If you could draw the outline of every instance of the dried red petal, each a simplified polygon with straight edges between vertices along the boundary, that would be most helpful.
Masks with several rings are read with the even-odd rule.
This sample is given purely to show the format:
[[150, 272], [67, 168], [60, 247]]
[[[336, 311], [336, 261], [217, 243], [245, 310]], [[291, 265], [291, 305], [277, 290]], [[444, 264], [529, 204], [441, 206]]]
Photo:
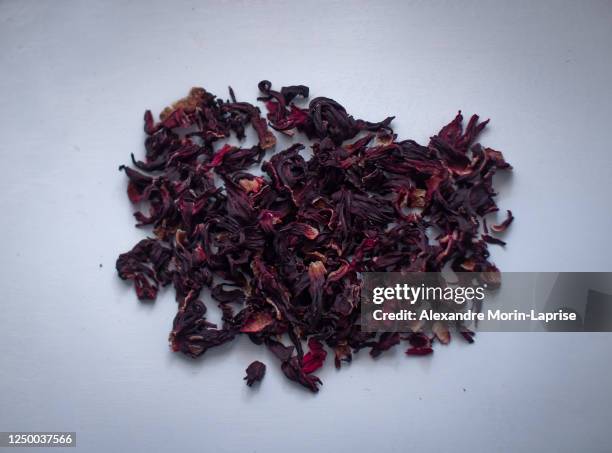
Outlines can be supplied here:
[[309, 374], [313, 372], [322, 367], [328, 353], [324, 349], [322, 343], [315, 339], [308, 340], [309, 352], [305, 354], [302, 363], [302, 369], [304, 373]]

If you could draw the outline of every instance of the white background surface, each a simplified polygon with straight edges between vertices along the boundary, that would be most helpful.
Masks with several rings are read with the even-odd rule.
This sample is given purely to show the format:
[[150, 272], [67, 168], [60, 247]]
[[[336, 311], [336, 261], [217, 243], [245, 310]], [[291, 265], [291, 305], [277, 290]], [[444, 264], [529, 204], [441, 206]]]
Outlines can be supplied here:
[[[507, 236], [508, 250], [492, 247], [494, 261], [505, 271], [610, 271], [612, 218], [610, 214], [612, 35], [612, 2], [329, 2], [108, 2], [0, 1], [0, 252], [0, 430], [77, 431], [78, 450], [92, 452], [125, 451], [289, 452], [340, 451], [568, 451], [611, 451], [610, 412], [611, 335], [605, 334], [481, 334], [475, 345], [438, 347], [432, 358], [408, 359], [399, 349], [374, 362], [364, 353], [340, 373], [329, 364], [320, 374], [325, 384], [318, 395], [310, 395], [282, 377], [273, 358], [244, 338], [192, 362], [168, 351], [167, 336], [176, 307], [170, 290], [154, 304], [139, 304], [132, 290], [114, 275], [115, 256], [129, 248], [145, 234], [135, 228], [118, 165], [143, 152], [142, 113], [146, 107], [156, 112], [197, 84], [225, 97], [228, 83], [242, 99], [255, 102], [257, 82], [265, 77], [276, 84], [306, 83], [313, 94], [333, 96], [356, 115], [376, 120], [395, 113], [399, 136], [424, 142], [459, 110], [493, 118], [482, 143], [503, 151], [516, 172], [500, 183], [500, 206], [513, 209], [517, 219]], [[244, 368], [255, 358], [268, 363], [268, 372], [259, 390], [248, 389], [242, 380]]]

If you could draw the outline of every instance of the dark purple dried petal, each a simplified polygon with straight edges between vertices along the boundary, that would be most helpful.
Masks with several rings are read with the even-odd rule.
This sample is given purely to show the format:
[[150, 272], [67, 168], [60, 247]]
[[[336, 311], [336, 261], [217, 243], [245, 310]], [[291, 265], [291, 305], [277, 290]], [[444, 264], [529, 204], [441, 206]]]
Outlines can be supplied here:
[[262, 380], [265, 374], [266, 368], [265, 364], [259, 361], [254, 361], [247, 367], [246, 371], [246, 375], [244, 379], [249, 387], [252, 386], [254, 382]]
[[294, 381], [305, 387], [315, 393], [319, 391], [318, 385], [322, 384], [321, 380], [315, 375], [305, 373], [300, 366], [297, 357], [293, 357], [288, 361], [282, 363], [281, 368], [286, 377], [293, 381]]
[[482, 239], [486, 242], [490, 244], [494, 244], [504, 246], [506, 245], [506, 242], [494, 237], [487, 234], [483, 234], [482, 237]]
[[119, 256], [116, 263], [116, 268], [121, 279], [133, 281], [138, 298], [142, 300], [152, 300], [156, 298], [159, 284], [166, 285], [170, 280], [168, 265], [171, 257], [171, 250], [155, 240], [149, 239], [143, 239], [132, 250]]

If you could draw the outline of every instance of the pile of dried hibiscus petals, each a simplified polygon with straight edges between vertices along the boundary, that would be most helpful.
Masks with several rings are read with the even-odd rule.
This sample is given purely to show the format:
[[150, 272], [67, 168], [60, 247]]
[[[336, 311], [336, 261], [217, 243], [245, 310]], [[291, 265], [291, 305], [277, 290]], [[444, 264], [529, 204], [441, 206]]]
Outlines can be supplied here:
[[[490, 234], [483, 217], [496, 211], [492, 181], [495, 171], [512, 169], [499, 152], [474, 142], [487, 123], [474, 114], [464, 129], [461, 112], [423, 146], [411, 140], [398, 141], [390, 126], [393, 116], [377, 123], [354, 118], [336, 101], [323, 97], [313, 98], [304, 109], [310, 90], [305, 86], [288, 86], [276, 92], [268, 80], [258, 84], [268, 113], [265, 120], [255, 105], [238, 101], [230, 88], [230, 100], [223, 101], [202, 88], [193, 88], [188, 96], [163, 111], [157, 123], [149, 110], [145, 114], [145, 161], [132, 160], [134, 168], [122, 166], [129, 179], [127, 192], [131, 203], [148, 205], [147, 212], [136, 211], [137, 226], [153, 226], [154, 237], [141, 240], [132, 250], [119, 256], [116, 266], [120, 277], [133, 282], [139, 300], [155, 299], [160, 287], [173, 283], [179, 307], [170, 334], [171, 349], [196, 357], [243, 334], [274, 353], [287, 377], [316, 393], [321, 382], [314, 372], [323, 365], [329, 348], [333, 353], [336, 368], [351, 360], [353, 353], [367, 347], [374, 358], [404, 340], [410, 345], [407, 355], [430, 355], [433, 341], [450, 342], [449, 327], [437, 324], [430, 334], [418, 331], [401, 338], [400, 333], [369, 333], [360, 331], [360, 273], [368, 271], [439, 271], [447, 265], [454, 270], [497, 274], [497, 268], [489, 260], [488, 244], [505, 244]], [[288, 136], [300, 132], [313, 141], [311, 158], [305, 159], [302, 143], [275, 153], [276, 137], [271, 129]], [[222, 312], [222, 327], [207, 321], [205, 303], [199, 298], [202, 288], [209, 287]], [[222, 145], [233, 134], [241, 140], [250, 124], [258, 136], [258, 144], [250, 148]], [[256, 361], [247, 368], [247, 384], [263, 379], [265, 365]], [[496, 233], [504, 231], [513, 219], [510, 210], [506, 221], [489, 229]], [[259, 177], [246, 171], [266, 157]], [[463, 337], [472, 343], [473, 333], [463, 331]]]

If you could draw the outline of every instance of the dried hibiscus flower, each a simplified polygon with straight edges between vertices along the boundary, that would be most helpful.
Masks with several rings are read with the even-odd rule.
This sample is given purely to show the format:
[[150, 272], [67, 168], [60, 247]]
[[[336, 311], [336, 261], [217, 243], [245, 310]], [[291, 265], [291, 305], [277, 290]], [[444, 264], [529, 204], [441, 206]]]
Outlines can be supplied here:
[[[164, 110], [157, 122], [149, 110], [144, 114], [145, 153], [143, 162], [132, 157], [133, 167], [121, 166], [128, 179], [127, 198], [140, 208], [134, 213], [138, 226], [152, 226], [152, 235], [118, 257], [116, 270], [122, 279], [132, 281], [139, 299], [155, 299], [161, 287], [173, 284], [179, 308], [170, 334], [171, 348], [195, 358], [244, 334], [255, 344], [264, 345], [278, 358], [284, 376], [316, 393], [322, 381], [313, 373], [324, 365], [328, 348], [334, 352], [335, 367], [351, 362], [353, 354], [366, 347], [374, 358], [406, 340], [410, 345], [407, 355], [427, 355], [433, 353], [432, 340], [447, 344], [452, 337], [446, 324], [436, 323], [430, 335], [418, 331], [403, 339], [396, 331], [379, 334], [360, 331], [360, 273], [372, 271], [436, 272], [447, 266], [457, 272], [478, 272], [493, 286], [499, 284], [499, 271], [489, 260], [488, 244], [506, 244], [489, 233], [503, 233], [514, 219], [510, 210], [504, 222], [488, 227], [484, 217], [497, 211], [492, 179], [496, 171], [512, 169], [500, 152], [477, 144], [478, 136], [488, 123], [473, 114], [465, 127], [461, 112], [423, 146], [412, 140], [398, 140], [391, 127], [392, 116], [377, 122], [354, 118], [338, 101], [317, 96], [304, 107], [310, 88], [299, 84], [275, 91], [269, 81], [261, 81], [259, 87], [267, 111], [265, 120], [258, 106], [238, 101], [230, 88], [230, 100], [222, 100], [202, 88], [193, 88], [187, 96]], [[277, 139], [269, 127], [290, 137], [302, 132], [313, 141], [311, 158], [304, 157], [304, 145], [299, 143], [279, 152], [273, 152]], [[207, 307], [199, 294], [208, 286], [222, 313], [221, 326], [207, 321]], [[247, 127], [253, 127], [259, 143], [251, 147], [232, 146], [225, 142], [232, 135], [243, 140]], [[256, 361], [246, 369], [248, 386], [264, 377], [265, 365]], [[474, 333], [465, 329], [459, 331], [466, 341], [473, 342]], [[262, 175], [251, 174], [248, 169], [261, 162]]]

